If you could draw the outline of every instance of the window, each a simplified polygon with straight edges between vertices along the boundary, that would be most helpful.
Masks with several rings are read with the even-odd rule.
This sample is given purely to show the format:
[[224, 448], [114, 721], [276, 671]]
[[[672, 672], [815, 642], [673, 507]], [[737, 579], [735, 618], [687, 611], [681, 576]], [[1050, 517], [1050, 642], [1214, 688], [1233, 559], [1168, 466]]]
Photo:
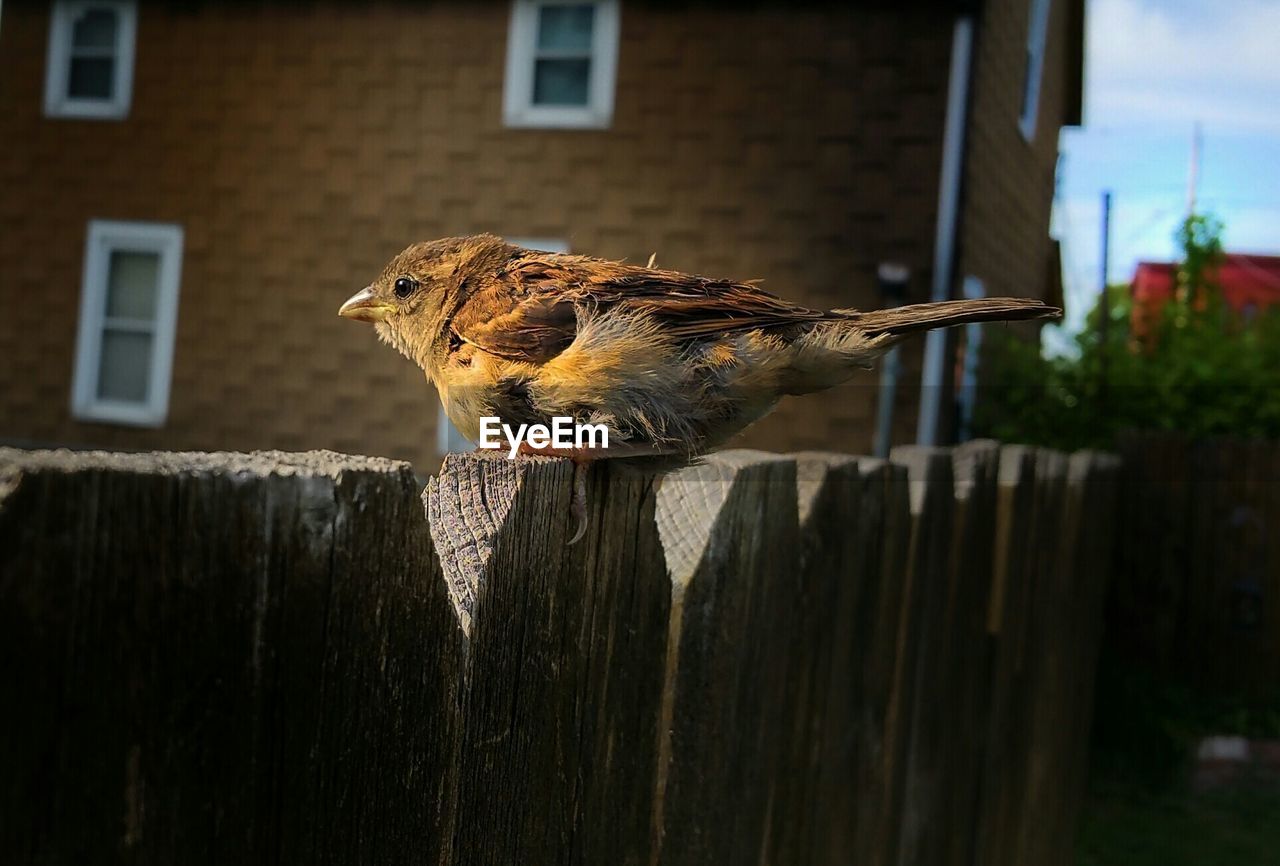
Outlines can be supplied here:
[[1049, 14], [1050, 0], [1030, 0], [1030, 16], [1025, 57], [1024, 86], [1019, 125], [1024, 138], [1030, 142], [1034, 137], [1037, 119]]
[[585, 3], [553, 2], [546, 0], [513, 0], [509, 32], [504, 102], [504, 121], [510, 127], [578, 128], [607, 128], [612, 118], [619, 37], [619, 0], [601, 0]]
[[[441, 454], [471, 450], [471, 444], [456, 428], [445, 413], [443, 406], [438, 408], [437, 427], [437, 450]], [[569, 246], [566, 241], [546, 238], [519, 238], [507, 237], [507, 241], [512, 244], [534, 250], [559, 253], [569, 253]]]
[[72, 394], [72, 413], [76, 418], [142, 426], [160, 426], [167, 413], [183, 241], [182, 228], [171, 225], [98, 221], [90, 221], [86, 243], [79, 328]]
[[103, 3], [84, 0], [55, 0], [52, 7], [46, 72], [45, 111], [49, 117], [120, 119], [128, 115], [131, 98], [136, 18], [136, 3], [132, 0], [107, 0]]

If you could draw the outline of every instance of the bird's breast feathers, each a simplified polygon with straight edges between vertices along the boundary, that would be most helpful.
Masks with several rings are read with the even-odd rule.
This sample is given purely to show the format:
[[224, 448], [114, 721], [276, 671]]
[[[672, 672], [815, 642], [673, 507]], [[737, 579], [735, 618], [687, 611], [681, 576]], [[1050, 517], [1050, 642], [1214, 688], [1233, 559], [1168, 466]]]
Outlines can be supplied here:
[[729, 332], [715, 339], [677, 340], [652, 315], [620, 306], [602, 313], [581, 308], [573, 342], [545, 363], [510, 360], [465, 342], [452, 354], [435, 377], [446, 411], [456, 427], [473, 442], [478, 437], [482, 416], [496, 416], [506, 423], [548, 423], [557, 416], [610, 426], [611, 440], [649, 444], [662, 451], [698, 450], [725, 430], [733, 432], [768, 411], [782, 393], [800, 389], [794, 362], [805, 352], [807, 344], [763, 331]]

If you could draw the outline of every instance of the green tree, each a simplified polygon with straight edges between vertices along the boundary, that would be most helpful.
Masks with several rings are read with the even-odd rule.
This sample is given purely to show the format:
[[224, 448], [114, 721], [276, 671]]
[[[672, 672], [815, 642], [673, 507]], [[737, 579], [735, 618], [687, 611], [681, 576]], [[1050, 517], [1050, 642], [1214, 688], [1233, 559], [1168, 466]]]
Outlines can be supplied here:
[[1221, 238], [1224, 227], [1221, 220], [1210, 214], [1201, 215], [1189, 214], [1181, 224], [1176, 234], [1176, 239], [1183, 255], [1177, 274], [1177, 301], [1186, 304], [1193, 304], [1213, 296], [1220, 296], [1220, 288], [1217, 278], [1217, 269], [1223, 254]]
[[1272, 308], [1245, 322], [1223, 302], [1216, 278], [1216, 265], [1222, 254], [1222, 223], [1214, 217], [1195, 215], [1183, 222], [1177, 234], [1183, 253], [1175, 296], [1162, 310], [1156, 329], [1138, 344], [1130, 329], [1133, 310], [1127, 285], [1109, 287], [1110, 321], [1105, 345], [1099, 335], [1097, 305], [1089, 314], [1085, 329], [1076, 337], [1076, 356], [1043, 359], [1038, 346], [1009, 337], [995, 340], [986, 360], [990, 367], [976, 422], [980, 433], [1002, 439], [1069, 449], [1113, 446], [1116, 434], [1125, 429], [1175, 430], [1195, 436], [1228, 434], [1280, 438], [1280, 308]]

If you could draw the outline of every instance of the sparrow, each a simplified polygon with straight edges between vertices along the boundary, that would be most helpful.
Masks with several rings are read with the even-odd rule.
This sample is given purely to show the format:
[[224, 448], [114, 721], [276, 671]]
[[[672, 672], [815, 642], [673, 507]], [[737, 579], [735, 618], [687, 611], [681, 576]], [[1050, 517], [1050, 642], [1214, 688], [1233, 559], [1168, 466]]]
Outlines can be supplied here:
[[1060, 310], [1035, 299], [995, 298], [934, 302], [874, 311], [808, 309], [762, 290], [755, 281], [718, 279], [580, 255], [541, 252], [514, 246], [491, 234], [418, 242], [396, 255], [372, 283], [341, 304], [339, 316], [374, 324], [378, 336], [418, 365], [436, 388], [449, 419], [473, 443], [479, 440], [482, 417], [496, 417], [508, 424], [550, 424], [556, 416], [608, 427], [610, 447], [564, 451], [521, 446], [521, 452], [571, 457], [577, 465], [574, 508], [580, 522], [574, 541], [584, 532], [585, 485], [581, 468], [599, 458], [657, 456], [687, 460], [718, 447], [770, 411], [783, 396], [811, 393], [840, 384], [906, 336], [926, 330], [976, 322], [1039, 319], [1060, 316]]

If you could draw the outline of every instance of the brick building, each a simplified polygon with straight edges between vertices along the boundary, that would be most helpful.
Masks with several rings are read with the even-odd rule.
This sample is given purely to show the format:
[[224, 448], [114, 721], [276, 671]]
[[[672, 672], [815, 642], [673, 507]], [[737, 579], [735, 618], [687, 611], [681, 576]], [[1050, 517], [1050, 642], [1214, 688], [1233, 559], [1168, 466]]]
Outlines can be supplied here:
[[[6, 0], [0, 22], [0, 294], [0, 440], [17, 444], [179, 449], [328, 448], [401, 457], [433, 469], [438, 448], [436, 403], [416, 368], [334, 311], [412, 240], [482, 231], [583, 253], [642, 261], [654, 250], [663, 266], [713, 275], [763, 279], [766, 288], [812, 306], [880, 307], [876, 268], [888, 260], [910, 268], [909, 302], [958, 293], [978, 279], [988, 294], [1053, 295], [1057, 281], [1048, 224], [1060, 125], [1080, 122], [1083, 0], [714, 5], [605, 0], [590, 2], [189, 3], [124, 0]], [[744, 436], [746, 446], [866, 450], [870, 443], [877, 377], [870, 372], [834, 394], [791, 399]], [[898, 394], [896, 441], [914, 439], [919, 387]], [[922, 342], [904, 351], [905, 384], [920, 382]], [[950, 354], [931, 360], [936, 381], [946, 381]]]

